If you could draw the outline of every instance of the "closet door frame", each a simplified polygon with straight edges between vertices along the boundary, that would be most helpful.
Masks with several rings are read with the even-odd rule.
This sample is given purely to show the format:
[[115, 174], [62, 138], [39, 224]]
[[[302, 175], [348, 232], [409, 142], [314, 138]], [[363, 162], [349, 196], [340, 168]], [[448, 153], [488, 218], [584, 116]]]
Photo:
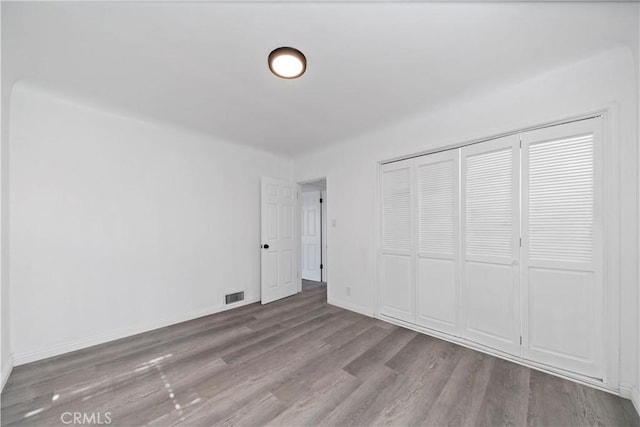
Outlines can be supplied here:
[[603, 223], [602, 238], [603, 264], [602, 268], [603, 288], [603, 319], [604, 351], [603, 360], [604, 366], [602, 383], [617, 390], [621, 388], [619, 380], [620, 364], [619, 360], [620, 346], [620, 261], [620, 199], [619, 194], [620, 188], [619, 120], [619, 105], [612, 104], [605, 108], [590, 115], [599, 115], [602, 119], [602, 181]]
[[[604, 213], [603, 248], [604, 254], [603, 277], [605, 285], [604, 294], [604, 338], [606, 351], [604, 357], [605, 368], [603, 380], [599, 381], [527, 360], [520, 357], [510, 356], [470, 341], [386, 316], [380, 312], [379, 300], [381, 273], [379, 269], [377, 283], [373, 291], [374, 296], [372, 313], [367, 314], [397, 325], [458, 344], [533, 368], [584, 384], [628, 397], [632, 388], [619, 382], [620, 331], [620, 255], [619, 222], [620, 208], [619, 192], [620, 188], [619, 115], [619, 105], [615, 102], [596, 108], [582, 111], [553, 120], [524, 123], [521, 127], [513, 130], [455, 143], [443, 144], [438, 148], [389, 157], [378, 160], [376, 189], [380, 189], [381, 179], [381, 167], [387, 163], [439, 152], [444, 150], [457, 149], [470, 145], [532, 130], [600, 116], [603, 120], [603, 176], [604, 182], [603, 209]], [[377, 229], [381, 230], [380, 191], [375, 190], [375, 210]], [[381, 240], [377, 239], [378, 267], [380, 264]]]

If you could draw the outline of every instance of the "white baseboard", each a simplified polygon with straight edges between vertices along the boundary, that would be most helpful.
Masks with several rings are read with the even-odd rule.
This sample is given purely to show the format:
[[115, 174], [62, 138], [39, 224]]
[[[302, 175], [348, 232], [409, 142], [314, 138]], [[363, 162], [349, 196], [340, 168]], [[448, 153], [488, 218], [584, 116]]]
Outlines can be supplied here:
[[0, 391], [3, 390], [6, 383], [10, 375], [13, 368], [13, 361], [11, 357], [4, 361], [1, 369], [1, 382]]
[[620, 392], [620, 396], [625, 398], [628, 399], [632, 399], [632, 386], [624, 384], [620, 384], [619, 388]]
[[17, 366], [33, 362], [90, 347], [145, 332], [202, 317], [261, 301], [259, 297], [253, 297], [244, 301], [224, 306], [216, 306], [194, 311], [183, 315], [151, 322], [90, 337], [87, 337], [62, 343], [52, 346], [34, 351], [15, 354], [13, 358], [14, 365]]
[[332, 299], [328, 299], [327, 303], [331, 305], [351, 311], [370, 317], [374, 317], [373, 310], [370, 308], [351, 303], [343, 301], [340, 301]]

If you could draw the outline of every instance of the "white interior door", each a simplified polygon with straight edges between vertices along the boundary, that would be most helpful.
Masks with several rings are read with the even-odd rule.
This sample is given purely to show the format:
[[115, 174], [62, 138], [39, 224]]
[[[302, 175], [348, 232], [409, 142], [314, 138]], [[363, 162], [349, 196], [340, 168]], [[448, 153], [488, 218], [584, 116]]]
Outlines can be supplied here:
[[461, 148], [461, 208], [463, 276], [463, 336], [484, 345], [515, 355], [520, 355], [519, 260], [519, 136], [510, 136]]
[[302, 274], [303, 279], [314, 281], [321, 281], [321, 236], [322, 231], [321, 220], [321, 205], [320, 201], [321, 195], [321, 191], [302, 192], [301, 223], [301, 232], [302, 258], [301, 262]]
[[419, 325], [455, 335], [459, 334], [458, 308], [459, 302], [459, 150], [450, 150], [443, 152], [419, 157], [414, 160], [415, 171], [417, 240], [417, 258], [416, 275], [417, 297], [416, 320]]
[[415, 297], [413, 272], [414, 268], [413, 206], [412, 165], [411, 159], [387, 164], [381, 166], [381, 239], [380, 284], [378, 295], [378, 305], [380, 313], [399, 319], [415, 323], [415, 314], [414, 305]]
[[295, 259], [295, 222], [296, 192], [293, 184], [287, 181], [263, 177], [261, 183], [261, 300], [264, 304], [295, 294], [297, 290], [295, 277], [297, 271]]
[[602, 349], [603, 345], [602, 224], [602, 128], [601, 117], [524, 133], [522, 158], [523, 172], [523, 302], [523, 356], [532, 360], [596, 378], [603, 377]]

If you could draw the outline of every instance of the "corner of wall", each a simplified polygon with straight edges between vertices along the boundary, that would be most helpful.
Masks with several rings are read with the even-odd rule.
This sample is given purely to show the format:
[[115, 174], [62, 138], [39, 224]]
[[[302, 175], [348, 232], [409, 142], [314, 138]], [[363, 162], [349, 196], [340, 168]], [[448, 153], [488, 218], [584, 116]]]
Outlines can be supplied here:
[[639, 386], [632, 388], [631, 395], [631, 400], [638, 414], [640, 415], [640, 386]]
[[[0, 103], [0, 335], [0, 360], [2, 364], [0, 368], [0, 391], [3, 390], [13, 368], [13, 359], [11, 355], [10, 341], [8, 274], [8, 180], [8, 123], [9, 111], [8, 107], [10, 91], [3, 82], [3, 88]], [[0, 29], [2, 21], [2, 7], [0, 7]], [[2, 75], [0, 71], [0, 81], [2, 81]]]
[[3, 361], [3, 365], [1, 369], [0, 386], [0, 391], [2, 391], [12, 371], [14, 365], [13, 363], [13, 359], [10, 357]]
[[359, 305], [348, 302], [337, 300], [330, 298], [327, 302], [328, 304], [351, 311], [369, 317], [375, 317], [373, 310], [369, 307]]
[[[638, 268], [636, 263], [636, 275], [637, 293], [636, 297], [638, 306], [636, 308], [636, 314], [637, 328], [636, 332], [637, 336], [636, 349], [636, 358], [637, 362], [636, 371], [636, 383], [631, 392], [631, 399], [639, 416], [640, 414], [640, 313], [640, 282]], [[640, 7], [638, 7], [638, 36], [636, 48], [636, 58], [637, 62], [636, 75], [637, 92], [636, 107], [636, 137], [640, 143]], [[636, 160], [636, 167], [640, 166], [640, 153], [636, 153], [638, 156]], [[637, 181], [640, 186], [640, 174], [636, 174]], [[638, 218], [639, 224], [640, 222], [640, 218]]]

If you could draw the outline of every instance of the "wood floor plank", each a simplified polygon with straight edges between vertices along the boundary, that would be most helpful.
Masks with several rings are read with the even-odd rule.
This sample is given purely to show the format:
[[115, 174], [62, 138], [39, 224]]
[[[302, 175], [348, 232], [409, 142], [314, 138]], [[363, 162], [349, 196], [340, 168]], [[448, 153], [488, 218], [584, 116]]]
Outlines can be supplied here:
[[209, 426], [216, 425], [263, 426], [325, 425], [329, 426], [374, 425], [580, 426], [584, 425], [639, 426], [640, 421], [630, 401], [615, 396], [327, 304], [326, 285], [305, 282], [303, 293], [265, 305], [253, 304], [15, 368], [1, 395], [1, 426], [36, 426], [63, 425], [60, 418], [64, 412], [110, 414], [113, 426]]
[[311, 317], [315, 317], [320, 314], [337, 312], [337, 310], [325, 304], [321, 305], [322, 304], [313, 303], [313, 304], [300, 307], [290, 310], [285, 310], [272, 316], [265, 318], [256, 318], [255, 320], [245, 323], [244, 326], [254, 331], [259, 331], [273, 325], [278, 324], [285, 326], [290, 326], [298, 324]]
[[337, 348], [341, 346], [350, 341], [353, 337], [358, 335], [373, 326], [374, 326], [374, 321], [370, 318], [361, 318], [359, 321], [352, 325], [339, 331], [324, 339], [325, 342]]
[[268, 369], [255, 370], [248, 375], [245, 371], [239, 370], [235, 381], [227, 384], [223, 387], [216, 387], [216, 389], [198, 387], [198, 393], [203, 399], [203, 404], [187, 417], [186, 423], [190, 425], [217, 425], [235, 412], [255, 399], [276, 387], [286, 378], [289, 372], [300, 369], [306, 362], [309, 356], [326, 350], [327, 345], [321, 341], [317, 341], [312, 345], [298, 352], [293, 358], [285, 359], [287, 363], [280, 363], [274, 364]]
[[505, 360], [494, 358], [489, 383], [485, 392], [476, 422], [478, 426], [513, 426], [526, 425], [527, 417], [529, 390], [530, 369]]
[[308, 332], [320, 327], [333, 316], [329, 313], [324, 313], [316, 317], [310, 319], [293, 327], [286, 329], [280, 333], [274, 335], [258, 341], [235, 351], [226, 353], [222, 357], [228, 364], [237, 364], [261, 354], [278, 345], [296, 338]]
[[398, 353], [410, 341], [417, 336], [417, 333], [403, 328], [396, 328], [382, 340], [368, 349], [361, 355], [345, 366], [344, 370], [357, 377], [365, 379], [370, 375], [372, 371], [379, 369], [394, 355]]
[[364, 352], [373, 345], [383, 339], [390, 331], [377, 326], [373, 326], [351, 339], [352, 340], [337, 348], [329, 344], [331, 348], [328, 355], [320, 354], [310, 360], [299, 370], [294, 372], [277, 387], [271, 391], [283, 401], [290, 405], [310, 390], [316, 382], [335, 371], [337, 367], [344, 366]]
[[530, 378], [530, 386], [527, 425], [532, 426], [563, 426], [570, 427], [583, 425], [583, 420], [579, 413], [577, 405], [577, 384], [536, 371], [531, 371]]
[[250, 402], [262, 394], [277, 387], [285, 381], [292, 372], [300, 371], [307, 364], [310, 357], [320, 355], [329, 356], [331, 351], [328, 344], [323, 341], [322, 337], [351, 324], [353, 316], [347, 312], [337, 316], [320, 327], [310, 331], [296, 340], [284, 343], [237, 365], [232, 365], [231, 370], [235, 375], [228, 375], [224, 378], [215, 378], [209, 381], [197, 385], [198, 392], [203, 400], [202, 406], [186, 418], [188, 423], [199, 425], [214, 425], [232, 414], [235, 409]]
[[584, 385], [576, 384], [577, 392], [577, 400], [576, 404], [580, 418], [582, 419], [583, 425], [600, 426], [635, 425], [632, 423], [637, 422], [637, 416], [635, 409], [630, 401], [626, 401], [620, 402], [620, 398], [608, 393], [604, 393]]
[[[420, 339], [418, 335], [408, 345], [389, 361], [386, 365], [399, 372], [405, 379], [402, 383], [402, 387], [384, 405], [379, 417], [375, 421], [375, 425], [423, 425], [426, 419], [430, 414], [438, 398], [450, 379], [453, 371], [460, 360], [469, 350], [438, 339]], [[415, 353], [420, 348], [425, 348], [425, 352]]]
[[257, 322], [266, 322], [284, 316], [286, 316], [292, 313], [296, 314], [314, 309], [320, 307], [326, 307], [326, 300], [321, 292], [314, 295], [310, 294], [306, 299], [296, 300], [291, 300], [285, 305], [276, 310], [267, 310], [257, 313], [253, 313], [253, 317], [255, 317]]
[[283, 403], [271, 393], [267, 393], [266, 395], [255, 400], [244, 406], [233, 414], [220, 423], [220, 425], [227, 426], [249, 427], [262, 426], [266, 425], [281, 413], [287, 409], [286, 405]]
[[375, 372], [350, 395], [324, 418], [318, 425], [327, 427], [340, 426], [348, 427], [351, 426], [363, 426], [372, 425], [376, 417], [382, 409], [383, 403], [388, 399], [392, 398], [405, 380], [397, 371], [384, 367]]
[[314, 384], [277, 417], [267, 424], [271, 426], [300, 426], [317, 425], [340, 404], [352, 394], [362, 383], [360, 380], [344, 371], [337, 370], [326, 376]]
[[430, 410], [424, 423], [426, 425], [449, 426], [475, 426], [479, 424], [477, 419], [488, 384], [495, 359], [487, 355], [463, 348], [461, 358], [455, 367], [440, 394]]
[[434, 352], [437, 351], [437, 345], [440, 340], [426, 335], [416, 334], [411, 340], [400, 349], [398, 351], [394, 356], [385, 363], [386, 366], [401, 373], [406, 373], [415, 366], [416, 361], [423, 359], [426, 356], [433, 357]]

